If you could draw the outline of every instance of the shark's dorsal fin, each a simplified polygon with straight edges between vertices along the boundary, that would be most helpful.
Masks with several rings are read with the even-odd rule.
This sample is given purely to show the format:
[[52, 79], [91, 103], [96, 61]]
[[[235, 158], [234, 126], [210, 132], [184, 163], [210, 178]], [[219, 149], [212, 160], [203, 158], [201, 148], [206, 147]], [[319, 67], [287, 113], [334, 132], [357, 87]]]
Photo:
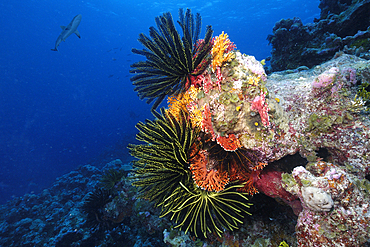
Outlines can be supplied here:
[[65, 30], [66, 27], [64, 26], [60, 26], [62, 30]]
[[79, 37], [77, 38], [81, 38], [80, 34], [77, 29], [74, 33]]

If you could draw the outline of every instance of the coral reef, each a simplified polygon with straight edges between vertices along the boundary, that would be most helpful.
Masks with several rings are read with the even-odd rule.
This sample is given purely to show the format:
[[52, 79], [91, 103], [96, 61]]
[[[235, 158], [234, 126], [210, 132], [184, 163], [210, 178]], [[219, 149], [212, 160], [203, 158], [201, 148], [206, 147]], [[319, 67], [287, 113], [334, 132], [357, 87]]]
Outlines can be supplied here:
[[164, 243], [168, 244], [169, 246], [176, 247], [186, 247], [195, 246], [195, 245], [191, 238], [182, 231], [181, 231], [179, 236], [178, 233], [174, 231], [170, 231], [170, 232], [165, 229], [163, 233], [164, 235]]
[[[58, 179], [51, 188], [38, 195], [27, 195], [17, 198], [2, 206], [0, 212], [0, 246], [105, 246], [109, 245], [150, 246], [176, 245], [183, 240], [190, 246], [278, 246], [283, 240], [290, 246], [331, 245], [334, 241], [350, 246], [369, 246], [368, 209], [370, 193], [369, 173], [370, 125], [366, 102], [358, 87], [369, 81], [369, 62], [352, 55], [343, 55], [314, 68], [294, 73], [284, 72], [275, 73], [267, 77], [263, 72], [262, 65], [252, 57], [236, 53], [235, 58], [221, 67], [222, 81], [210, 67], [203, 73], [211, 76], [211, 85], [206, 93], [203, 82], [191, 90], [181, 107], [173, 104], [173, 111], [165, 110], [155, 115], [156, 119], [138, 125], [141, 132], [138, 137], [147, 144], [132, 145], [136, 156], [141, 156], [142, 162], [135, 161], [140, 169], [131, 173], [131, 177], [142, 177], [139, 194], [131, 182], [139, 181], [126, 178], [128, 165], [116, 160], [99, 169], [88, 164]], [[170, 153], [172, 158], [168, 165], [170, 175], [176, 173], [171, 167], [178, 161], [184, 162], [180, 170], [185, 176], [184, 182], [175, 182], [171, 193], [166, 194], [170, 186], [161, 187], [157, 208], [143, 195], [158, 186], [142, 185], [154, 181], [145, 169], [147, 163], [161, 164]], [[238, 92], [239, 111], [235, 109], [237, 114], [243, 112], [224, 134], [220, 131], [218, 115], [232, 118], [226, 106], [218, 101], [225, 91], [231, 94]], [[98, 219], [108, 222], [107, 227], [90, 225], [88, 213], [83, 210], [91, 194], [98, 189], [102, 189], [109, 194], [109, 199], [98, 205]], [[261, 96], [261, 90], [264, 96], [263, 105], [267, 110], [269, 125], [264, 125], [259, 111], [250, 109], [254, 99]], [[234, 79], [225, 73], [233, 69], [237, 75]], [[196, 125], [192, 119], [198, 110]], [[227, 112], [219, 113], [215, 111], [216, 107]], [[169, 217], [159, 217], [166, 212]], [[158, 170], [158, 175], [165, 175]], [[166, 211], [161, 211], [163, 205]]]
[[[294, 169], [291, 180], [286, 174], [282, 176], [285, 187], [290, 193], [299, 197], [304, 210], [299, 214], [298, 222], [296, 227], [298, 246], [361, 246], [369, 239], [367, 226], [369, 218], [366, 208], [369, 202], [369, 196], [360, 189], [353, 186], [356, 181], [362, 181], [369, 172], [369, 153], [370, 149], [369, 136], [369, 120], [364, 102], [359, 95], [356, 84], [370, 79], [364, 69], [357, 69], [368, 67], [370, 63], [354, 56], [342, 55], [309, 71], [303, 71], [293, 74], [276, 73], [270, 76], [266, 86], [278, 95], [290, 121], [289, 132], [294, 133], [293, 140], [299, 153], [313, 163], [304, 168], [298, 167]], [[324, 157], [332, 163], [319, 162], [318, 151], [324, 148], [328, 153]], [[355, 216], [350, 215], [356, 210]]]
[[[123, 221], [101, 231], [97, 229], [93, 230], [87, 222], [88, 218], [82, 208], [86, 201], [88, 192], [95, 191], [96, 185], [100, 189], [102, 176], [112, 169], [119, 170], [130, 165], [119, 160], [114, 160], [108, 164], [84, 165], [73, 171], [59, 178], [51, 187], [46, 189], [41, 194], [28, 194], [10, 201], [6, 204], [0, 206], [0, 245], [9, 247], [22, 246], [28, 247], [35, 246], [149, 246], [158, 247], [175, 246], [183, 241], [188, 246], [221, 246], [224, 242], [230, 245], [234, 243], [244, 243], [244, 246], [250, 246], [259, 238], [273, 239], [277, 237], [276, 241], [280, 242], [282, 237], [290, 243], [294, 240], [288, 236], [294, 231], [294, 222], [287, 220], [284, 215], [271, 214], [272, 210], [262, 210], [270, 213], [256, 213], [248, 219], [248, 223], [234, 236], [227, 233], [224, 239], [213, 237], [207, 241], [191, 237], [189, 233], [180, 232], [165, 218], [159, 218], [160, 210], [146, 200], [138, 199], [136, 195], [137, 190], [132, 186], [126, 175], [122, 179], [118, 191], [125, 191], [128, 195], [124, 210], [128, 214]], [[102, 206], [103, 210], [112, 209], [112, 205]], [[258, 207], [262, 207], [264, 203], [260, 202]], [[271, 222], [272, 217], [277, 218]], [[121, 200], [119, 204], [123, 205]], [[265, 204], [271, 206], [271, 203]]]
[[[1, 210], [0, 246], [33, 246], [37, 243], [46, 246], [107, 246], [112, 245], [153, 246], [180, 246], [184, 242], [188, 246], [316, 246], [369, 246], [370, 131], [369, 102], [370, 62], [357, 56], [339, 53], [332, 59], [310, 69], [305, 67], [292, 71], [277, 72], [267, 76], [262, 64], [253, 57], [234, 50], [235, 46], [224, 32], [215, 39], [211, 39], [211, 28], [207, 29], [206, 40], [198, 40], [199, 17], [195, 18], [197, 25], [191, 26], [193, 18], [189, 10], [184, 15], [181, 11], [179, 23], [184, 33], [182, 40], [174, 28], [172, 18], [168, 13], [156, 19], [159, 32], [151, 27], [150, 39], [143, 34], [140, 41], [148, 50], [133, 51], [146, 56], [148, 61], [135, 63], [133, 80], [140, 98], [147, 98], [149, 103], [155, 100], [152, 110], [155, 119], [137, 123], [139, 144], [129, 144], [129, 152], [134, 157], [133, 168], [129, 174], [118, 159], [101, 169], [91, 166], [84, 166], [57, 180], [53, 187], [39, 195], [28, 195], [14, 200]], [[299, 20], [289, 21], [282, 20], [275, 30], [276, 34], [289, 39], [285, 32], [309, 37]], [[347, 4], [334, 5], [324, 11], [360, 11], [368, 1], [357, 1], [355, 10]], [[188, 64], [176, 81], [163, 71], [170, 68], [180, 71], [180, 64]], [[168, 109], [154, 110], [167, 95], [169, 104]], [[162, 64], [169, 57], [175, 67]], [[322, 20], [316, 22], [325, 27], [333, 25]], [[356, 43], [364, 34], [352, 34]], [[319, 52], [323, 54], [332, 52], [330, 47]], [[278, 43], [282, 41], [272, 36], [271, 41]], [[343, 21], [343, 33], [348, 24]], [[315, 62], [323, 61], [319, 54]], [[326, 18], [334, 18], [336, 14], [330, 14]]]
[[311, 68], [316, 65], [329, 60], [338, 52], [343, 52], [349, 54], [356, 55], [368, 59], [370, 58], [369, 50], [370, 46], [369, 40], [370, 34], [368, 14], [370, 10], [370, 1], [366, 0], [356, 1], [340, 1], [320, 0], [321, 15], [320, 19], [315, 19], [314, 23], [310, 23], [303, 25], [301, 20], [297, 17], [290, 19], [282, 19], [276, 23], [273, 29], [273, 34], [269, 35], [267, 38], [272, 47], [271, 65], [268, 70], [269, 72], [293, 69]]
[[[112, 169], [119, 171], [124, 167], [128, 167], [129, 163], [123, 164], [121, 160], [114, 160], [107, 164], [99, 164], [99, 167], [91, 165], [84, 165], [73, 171], [57, 179], [53, 185], [39, 194], [27, 194], [22, 197], [15, 198], [4, 205], [0, 205], [0, 246], [7, 246], [113, 246], [143, 246], [144, 242], [148, 246], [164, 246], [162, 234], [163, 230], [172, 226], [164, 219], [158, 222], [159, 210], [155, 210], [152, 204], [146, 201], [142, 201], [135, 198], [136, 190], [131, 184], [126, 175], [122, 179], [120, 185], [116, 190], [116, 197], [110, 197], [108, 201], [103, 201], [99, 206], [98, 217], [104, 221], [108, 227], [93, 226], [90, 222], [91, 217], [83, 210], [90, 197], [90, 193], [102, 187], [100, 183], [102, 176]], [[107, 219], [118, 212], [125, 212], [123, 219], [115, 223]], [[118, 207], [114, 207], [110, 202], [114, 202]], [[109, 196], [104, 189], [99, 189]]]
[[[221, 237], [225, 229], [232, 231], [248, 220], [242, 216], [249, 207], [246, 195], [252, 196], [260, 192], [291, 207], [298, 217], [297, 238], [299, 247], [309, 245], [311, 238], [318, 239], [315, 244], [330, 244], [337, 235], [334, 228], [324, 227], [329, 239], [320, 239], [320, 231], [301, 229], [302, 214], [318, 215], [318, 220], [331, 213], [338, 204], [331, 192], [304, 179], [298, 192], [289, 187], [295, 184], [292, 178], [300, 171], [298, 167], [292, 172], [282, 167], [277, 168], [271, 164], [291, 155], [298, 154], [312, 163], [324, 158], [342, 169], [344, 173], [357, 178], [358, 184], [368, 185], [362, 181], [370, 173], [370, 133], [367, 102], [367, 83], [370, 79], [368, 69], [370, 65], [367, 61], [355, 56], [340, 54], [330, 61], [312, 69], [305, 68], [273, 74], [267, 77], [262, 64], [253, 57], [234, 50], [235, 46], [224, 32], [211, 42], [211, 63], [191, 79], [191, 85], [175, 97], [169, 96], [169, 110], [161, 110], [163, 115], [155, 114], [156, 120], [137, 125], [140, 131], [138, 139], [147, 143], [130, 147], [133, 155], [137, 158], [138, 169], [133, 172], [134, 185], [139, 187], [143, 197], [155, 202], [163, 210], [162, 216], [170, 215], [176, 226], [192, 233], [212, 239], [215, 235]], [[349, 246], [363, 244], [367, 241], [367, 219], [355, 224], [357, 230], [343, 242]], [[294, 33], [301, 32], [303, 26], [299, 19], [280, 23]], [[180, 164], [182, 177], [176, 180], [164, 179], [177, 171], [176, 164]], [[352, 227], [347, 218], [342, 217], [346, 230]], [[275, 31], [284, 37], [284, 30], [279, 25]], [[364, 201], [368, 200], [368, 193], [364, 193]], [[275, 38], [271, 36], [271, 41], [282, 42]], [[231, 234], [227, 239], [234, 239], [235, 235]], [[323, 149], [327, 154], [321, 157]], [[364, 209], [362, 216], [367, 217]], [[167, 160], [172, 162], [166, 166]]]
[[[276, 73], [270, 76], [267, 87], [277, 95], [280, 99], [280, 105], [284, 107], [286, 116], [289, 118], [289, 126], [288, 131], [285, 136], [290, 133], [289, 141], [287, 139], [284, 145], [289, 145], [293, 149], [299, 150], [300, 154], [313, 162], [317, 158], [315, 150], [322, 148], [329, 150], [331, 160], [343, 165], [348, 165], [349, 168], [359, 176], [364, 177], [369, 171], [369, 144], [368, 139], [369, 135], [368, 118], [364, 111], [366, 107], [363, 100], [357, 96], [357, 87], [353, 78], [354, 68], [359, 66], [368, 67], [369, 63], [354, 56], [343, 55], [317, 67], [311, 71], [303, 71], [293, 74]], [[326, 86], [317, 88], [316, 83], [326, 76], [328, 80], [333, 80]], [[356, 70], [355, 74], [357, 78], [364, 76], [368, 78], [364, 70]], [[332, 71], [336, 71], [336, 76], [332, 77]]]

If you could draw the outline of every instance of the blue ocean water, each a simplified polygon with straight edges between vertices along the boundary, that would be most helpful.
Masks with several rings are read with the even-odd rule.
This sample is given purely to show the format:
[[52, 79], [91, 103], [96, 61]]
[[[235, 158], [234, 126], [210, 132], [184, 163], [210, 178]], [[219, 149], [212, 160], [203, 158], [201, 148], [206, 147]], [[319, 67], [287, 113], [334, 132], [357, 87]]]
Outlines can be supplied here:
[[[147, 34], [149, 27], [155, 25], [154, 18], [164, 12], [170, 11], [177, 21], [179, 8], [191, 8], [194, 13], [198, 12], [202, 15], [203, 31], [206, 25], [213, 25], [215, 36], [225, 31], [240, 50], [261, 60], [270, 55], [271, 48], [266, 39], [267, 35], [271, 34], [274, 24], [282, 18], [300, 17], [304, 23], [312, 22], [314, 17], [319, 18], [319, 0], [311, 1], [296, 0], [292, 1], [274, 0], [197, 1], [193, 0], [179, 1], [140, 1], [136, 0], [120, 1], [115, 0], [95, 1], [64, 0], [66, 1], [28, 0], [24, 1], [1, 1], [0, 6], [0, 139], [0, 204], [5, 202], [13, 196], [20, 196], [26, 193], [37, 193], [52, 184], [56, 177], [60, 176], [81, 165], [107, 157], [129, 159], [129, 155], [125, 146], [134, 141], [136, 132], [135, 126], [137, 122], [151, 117], [149, 105], [139, 100], [130, 82], [129, 65], [144, 58], [131, 53], [131, 48], [142, 48], [137, 39], [140, 32]], [[76, 14], [82, 14], [82, 20], [78, 28], [82, 39], [73, 34], [58, 47], [59, 51], [51, 51], [61, 30], [59, 26], [66, 26]]]

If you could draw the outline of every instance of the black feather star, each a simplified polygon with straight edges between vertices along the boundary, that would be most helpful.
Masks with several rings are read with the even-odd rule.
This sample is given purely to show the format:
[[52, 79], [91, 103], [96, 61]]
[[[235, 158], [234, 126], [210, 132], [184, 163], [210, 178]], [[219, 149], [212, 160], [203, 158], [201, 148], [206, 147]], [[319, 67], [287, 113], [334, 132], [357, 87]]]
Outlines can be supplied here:
[[213, 31], [211, 26], [207, 26], [205, 37], [202, 42], [198, 42], [201, 28], [201, 17], [198, 12], [195, 17], [188, 8], [185, 14], [181, 8], [179, 11], [180, 20], [178, 22], [182, 30], [182, 38], [176, 29], [170, 12], [165, 13], [161, 16], [155, 18], [157, 29], [154, 27], [150, 27], [150, 38], [141, 32], [138, 41], [146, 48], [141, 50], [133, 48], [132, 52], [146, 57], [146, 61], [137, 62], [131, 65], [132, 69], [129, 72], [135, 74], [131, 79], [140, 99], [147, 98], [147, 104], [155, 101], [152, 107], [152, 111], [156, 109], [166, 96], [179, 95], [188, 89], [191, 81], [189, 76], [196, 76], [202, 73], [210, 63], [210, 51], [212, 47], [211, 40]]
[[108, 220], [104, 215], [104, 208], [106, 204], [112, 201], [113, 197], [110, 190], [100, 189], [102, 188], [98, 188], [93, 191], [95, 192], [90, 192], [86, 197], [83, 205], [82, 206], [82, 210], [86, 215], [86, 223], [88, 227], [90, 227], [94, 230], [104, 230], [112, 227], [112, 221]]

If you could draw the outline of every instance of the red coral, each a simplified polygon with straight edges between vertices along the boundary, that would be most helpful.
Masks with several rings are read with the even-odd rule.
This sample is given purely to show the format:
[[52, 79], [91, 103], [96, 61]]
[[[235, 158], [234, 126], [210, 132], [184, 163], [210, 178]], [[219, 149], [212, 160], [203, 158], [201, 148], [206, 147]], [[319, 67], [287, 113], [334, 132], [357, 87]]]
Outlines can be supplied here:
[[211, 112], [210, 111], [208, 105], [205, 105], [204, 107], [202, 123], [202, 129], [204, 132], [209, 133], [212, 135], [212, 139], [213, 141], [216, 137], [216, 136], [213, 129], [212, 120]]
[[204, 79], [204, 75], [203, 74], [199, 74], [201, 75], [195, 76], [190, 75], [191, 83], [191, 85], [195, 86], [197, 88], [201, 87], [203, 83]]
[[232, 51], [237, 48], [235, 44], [235, 43], [230, 41], [225, 51], [225, 53], [227, 53], [231, 51]]
[[233, 134], [231, 134], [227, 136], [229, 137], [222, 136], [218, 136], [216, 140], [219, 145], [226, 151], [234, 151], [241, 147], [241, 145], [239, 139]]
[[221, 83], [223, 79], [221, 71], [221, 69], [222, 68], [218, 67], [217, 66], [216, 71], [217, 82], [216, 82], [218, 86], [220, 93], [221, 91]]
[[197, 88], [202, 87], [203, 87], [204, 93], [208, 93], [213, 87], [213, 83], [211, 79], [211, 75], [206, 71], [201, 74], [197, 76], [190, 76], [191, 80], [191, 84]]
[[265, 97], [266, 93], [264, 93], [261, 89], [261, 93], [260, 96], [256, 96], [254, 100], [251, 103], [251, 107], [250, 109], [254, 111], [258, 111], [261, 118], [261, 120], [264, 126], [267, 127], [270, 125], [269, 120], [268, 112], [269, 110], [268, 106], [265, 100]]
[[218, 67], [217, 66], [216, 73], [217, 80], [216, 82], [212, 81], [211, 76], [211, 74], [206, 71], [202, 74], [197, 76], [191, 76], [191, 84], [197, 87], [203, 86], [203, 89], [205, 93], [207, 93], [212, 89], [213, 89], [216, 84], [221, 92], [221, 83], [223, 79], [221, 71], [222, 70]]
[[206, 72], [204, 75], [203, 84], [203, 88], [205, 93], [208, 93], [210, 89], [211, 90], [213, 87], [213, 83], [211, 79], [211, 75], [210, 74]]

